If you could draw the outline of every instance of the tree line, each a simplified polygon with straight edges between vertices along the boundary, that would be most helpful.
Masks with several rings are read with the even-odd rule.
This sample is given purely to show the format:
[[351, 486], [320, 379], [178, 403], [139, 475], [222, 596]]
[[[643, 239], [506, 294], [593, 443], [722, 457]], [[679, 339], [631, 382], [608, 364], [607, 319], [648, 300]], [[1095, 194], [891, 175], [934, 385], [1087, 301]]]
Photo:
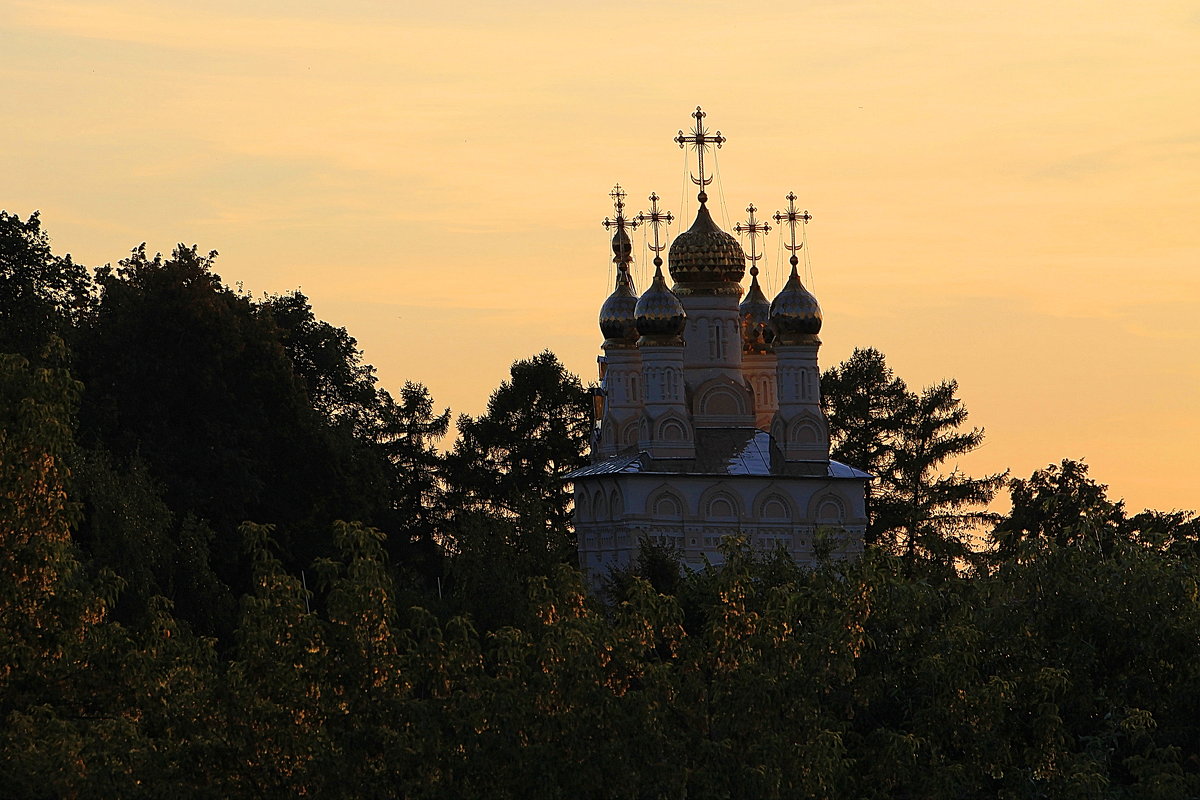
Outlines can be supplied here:
[[[563, 474], [584, 463], [591, 425], [589, 393], [549, 351], [516, 363], [479, 417], [459, 416], [454, 444], [443, 447], [451, 418], [417, 382], [388, 393], [346, 330], [319, 320], [300, 291], [256, 298], [226, 285], [195, 246], [151, 256], [141, 247], [115, 266], [89, 270], [54, 252], [38, 218], [0, 213], [0, 609], [0, 783], [8, 797], [596, 797], [611, 798], [848, 797], [1182, 797], [1200, 795], [1199, 523], [1189, 511], [1128, 513], [1077, 461], [1065, 460], [1024, 478], [963, 475], [953, 461], [981, 444], [951, 381], [911, 391], [876, 350], [862, 349], [821, 376], [836, 458], [873, 472], [865, 557], [806, 568], [730, 539], [724, 568], [682, 572], [672, 552], [646, 545], [634, 569], [612, 575], [599, 595], [582, 591]], [[1012, 511], [997, 516], [985, 504], [1007, 488]]]

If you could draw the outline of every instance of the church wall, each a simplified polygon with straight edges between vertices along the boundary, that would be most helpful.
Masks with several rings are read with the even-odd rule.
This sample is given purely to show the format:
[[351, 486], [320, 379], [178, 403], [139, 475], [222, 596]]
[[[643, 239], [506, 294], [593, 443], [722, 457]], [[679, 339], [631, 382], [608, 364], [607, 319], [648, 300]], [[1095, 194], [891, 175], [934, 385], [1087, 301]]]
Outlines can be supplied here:
[[618, 477], [593, 478], [576, 482], [577, 523], [580, 563], [593, 585], [612, 568], [624, 569], [635, 561], [642, 538], [678, 551], [684, 564], [692, 570], [723, 563], [720, 545], [727, 536], [746, 536], [752, 547], [765, 551], [783, 548], [800, 564], [814, 561], [814, 543], [819, 537], [844, 535], [844, 542], [832, 548], [834, 558], [859, 554], [866, 524], [862, 480], [752, 477], [744, 476], [721, 478], [699, 475], [623, 474]]

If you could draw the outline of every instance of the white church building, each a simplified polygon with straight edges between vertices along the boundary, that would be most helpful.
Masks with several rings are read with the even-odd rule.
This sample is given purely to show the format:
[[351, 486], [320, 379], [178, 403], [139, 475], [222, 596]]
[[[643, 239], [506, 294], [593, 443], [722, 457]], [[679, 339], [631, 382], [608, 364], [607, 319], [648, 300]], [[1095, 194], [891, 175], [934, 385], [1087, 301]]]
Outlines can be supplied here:
[[[693, 131], [675, 137], [680, 146], [690, 145], [699, 156], [699, 207], [692, 227], [676, 236], [668, 248], [670, 287], [662, 271], [660, 228], [673, 219], [651, 194], [651, 211], [626, 219], [621, 187], [614, 189], [615, 218], [604, 221], [614, 232], [615, 289], [601, 307], [600, 393], [591, 464], [566, 476], [573, 484], [580, 566], [594, 585], [611, 570], [634, 564], [643, 540], [671, 548], [690, 569], [720, 563], [722, 538], [738, 534], [762, 550], [783, 549], [799, 562], [810, 563], [823, 546], [842, 558], [861, 552], [866, 523], [865, 496], [867, 473], [829, 459], [829, 429], [821, 407], [818, 355], [822, 315], [816, 299], [802, 284], [798, 271], [796, 230], [810, 219], [788, 194], [788, 207], [773, 218], [790, 229], [791, 273], [779, 294], [769, 302], [759, 286], [755, 237], [769, 228], [755, 220], [751, 205], [749, 222], [734, 229], [751, 237], [749, 260], [736, 238], [716, 225], [707, 206], [704, 151], [726, 140], [705, 130], [703, 112], [697, 107]], [[640, 297], [633, 286], [631, 229], [641, 223], [653, 228], [655, 275]], [[749, 289], [742, 287], [748, 259], [751, 263]]]

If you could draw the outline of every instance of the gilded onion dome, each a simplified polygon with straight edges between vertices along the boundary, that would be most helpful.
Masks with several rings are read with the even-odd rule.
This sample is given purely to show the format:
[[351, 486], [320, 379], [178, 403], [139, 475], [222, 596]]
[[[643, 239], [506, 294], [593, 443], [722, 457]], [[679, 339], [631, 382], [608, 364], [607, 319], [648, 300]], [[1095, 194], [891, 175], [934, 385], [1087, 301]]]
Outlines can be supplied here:
[[774, 334], [768, 326], [771, 308], [771, 304], [762, 291], [757, 278], [758, 269], [755, 265], [751, 267], [752, 282], [744, 300], [739, 304], [739, 311], [744, 351], [750, 353], [766, 353], [770, 351], [770, 345], [774, 338]]
[[682, 345], [682, 334], [685, 328], [686, 314], [682, 304], [676, 295], [667, 285], [660, 266], [656, 271], [651, 285], [637, 301], [635, 311], [637, 333], [643, 338], [638, 343], [669, 344]]
[[822, 314], [817, 300], [803, 285], [798, 275], [793, 257], [792, 271], [786, 284], [771, 304], [770, 311], [769, 325], [775, 336], [776, 344], [797, 344], [811, 341], [819, 332], [822, 326]]
[[740, 282], [745, 272], [745, 253], [735, 237], [719, 228], [713, 220], [706, 206], [702, 201], [692, 227], [677, 236], [669, 250], [669, 271], [675, 282], [674, 292], [681, 294], [742, 294]]
[[627, 269], [618, 268], [615, 290], [602, 305], [599, 316], [599, 326], [605, 338], [603, 347], [630, 347], [635, 346], [638, 334], [635, 322], [635, 307], [638, 301], [631, 278]]

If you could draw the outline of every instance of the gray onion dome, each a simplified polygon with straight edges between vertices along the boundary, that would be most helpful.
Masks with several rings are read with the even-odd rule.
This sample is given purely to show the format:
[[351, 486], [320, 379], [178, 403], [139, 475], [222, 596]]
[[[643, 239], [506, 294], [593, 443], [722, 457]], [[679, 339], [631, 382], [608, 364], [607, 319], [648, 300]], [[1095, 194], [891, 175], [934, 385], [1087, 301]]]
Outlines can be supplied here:
[[637, 329], [635, 323], [635, 307], [638, 301], [631, 278], [627, 270], [618, 268], [615, 290], [602, 305], [599, 316], [599, 327], [605, 338], [603, 347], [619, 346], [633, 346], [637, 339]]
[[791, 274], [786, 284], [771, 304], [769, 326], [775, 334], [777, 344], [795, 344], [807, 341], [818, 334], [822, 326], [822, 315], [817, 299], [802, 285], [794, 265]]
[[685, 328], [686, 314], [682, 304], [676, 295], [667, 286], [660, 267], [656, 272], [651, 285], [637, 302], [634, 312], [637, 332], [645, 340], [656, 343], [682, 343], [681, 336]]

